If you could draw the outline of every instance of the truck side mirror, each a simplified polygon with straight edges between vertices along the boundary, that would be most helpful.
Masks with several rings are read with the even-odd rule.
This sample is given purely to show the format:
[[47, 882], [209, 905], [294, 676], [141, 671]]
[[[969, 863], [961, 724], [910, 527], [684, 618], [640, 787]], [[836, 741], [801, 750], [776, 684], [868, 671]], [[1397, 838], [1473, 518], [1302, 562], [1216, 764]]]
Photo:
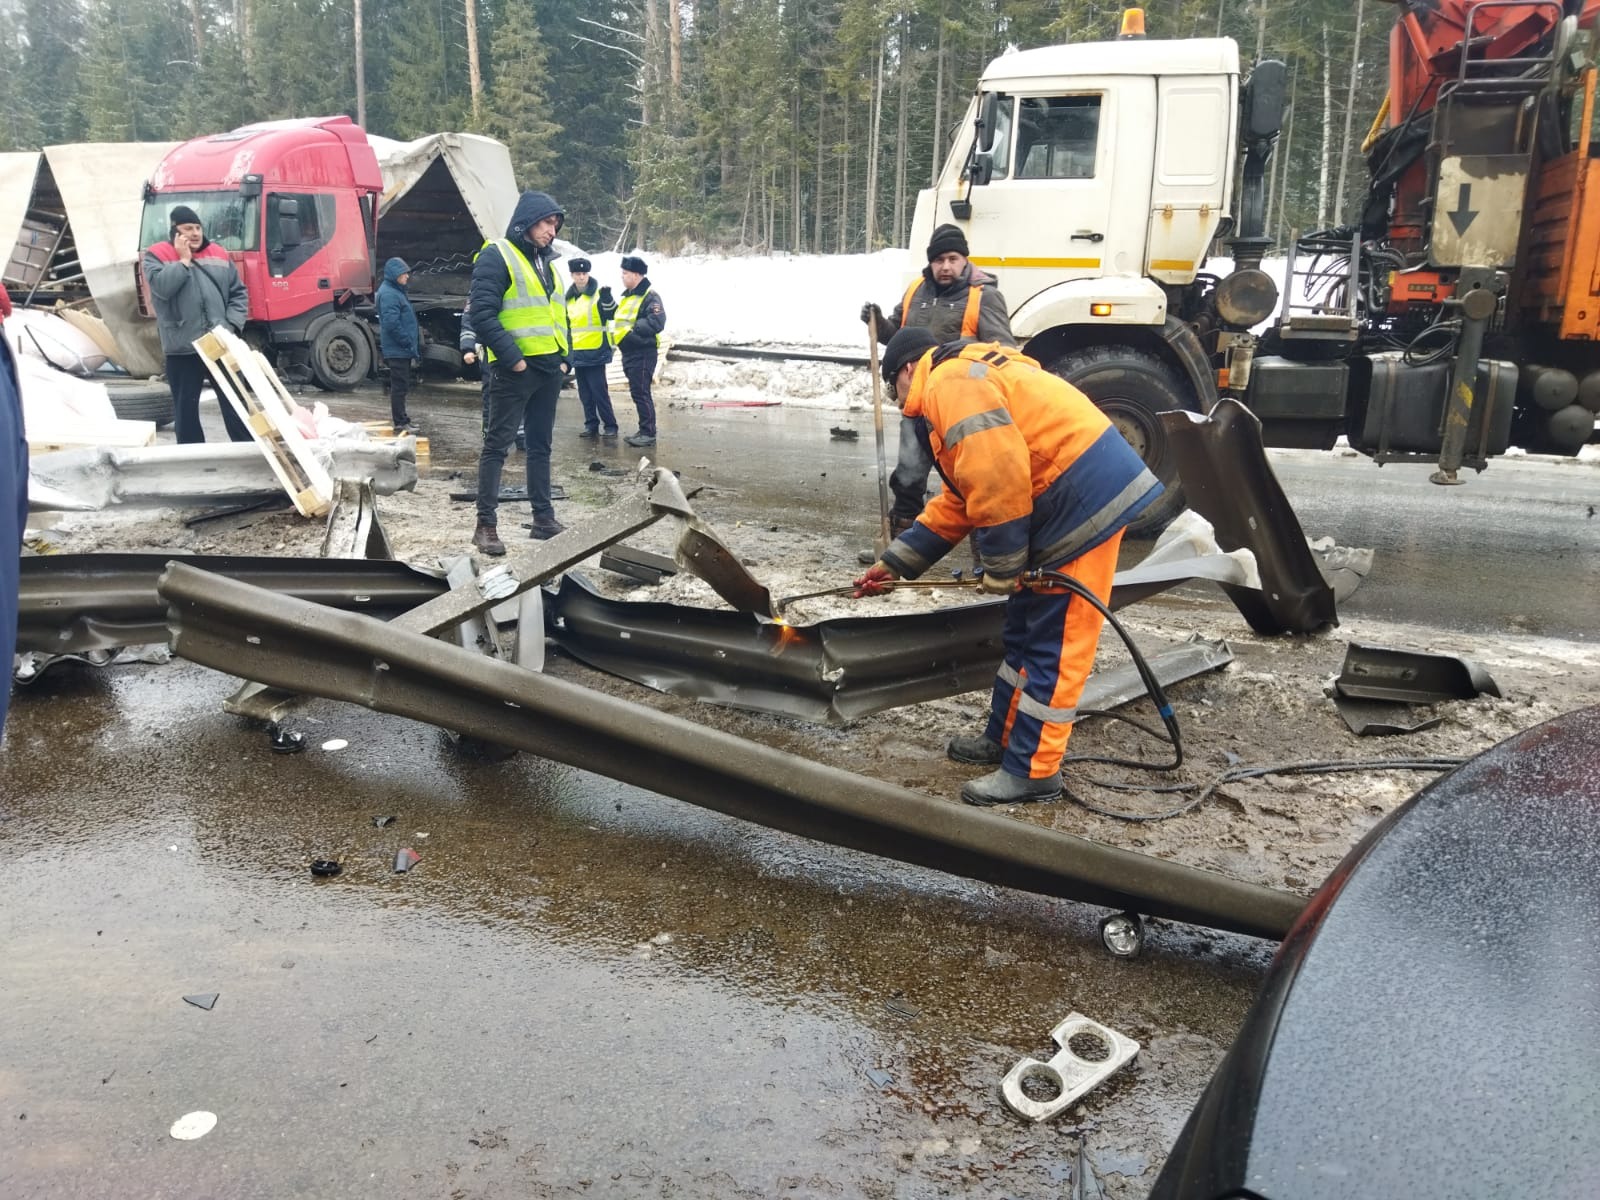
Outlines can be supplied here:
[[994, 156], [992, 150], [975, 150], [969, 170], [970, 181], [973, 186], [980, 186], [987, 185], [992, 178], [994, 169]]
[[1281, 130], [1287, 99], [1287, 67], [1280, 60], [1265, 60], [1257, 64], [1245, 86], [1243, 105], [1243, 134], [1245, 141], [1273, 137]]
[[981, 97], [976, 121], [975, 140], [975, 148], [979, 155], [992, 155], [999, 97], [997, 92], [985, 92]]

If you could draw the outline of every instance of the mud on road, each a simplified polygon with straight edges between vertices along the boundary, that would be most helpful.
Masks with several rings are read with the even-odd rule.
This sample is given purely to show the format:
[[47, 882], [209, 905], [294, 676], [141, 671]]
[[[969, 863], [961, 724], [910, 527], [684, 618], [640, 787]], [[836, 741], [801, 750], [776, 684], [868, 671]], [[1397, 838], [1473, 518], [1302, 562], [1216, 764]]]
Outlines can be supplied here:
[[[430, 727], [315, 700], [290, 720], [315, 747], [294, 759], [270, 755], [263, 734], [218, 711], [234, 682], [186, 663], [50, 673], [18, 696], [0, 764], [0, 925], [9, 948], [0, 978], [14, 1015], [0, 1034], [0, 1189], [11, 1195], [90, 1195], [109, 1166], [142, 1194], [1057, 1196], [1067, 1189], [1078, 1131], [1111, 1196], [1140, 1197], [1247, 1008], [1271, 948], [1249, 940], [1158, 922], [1143, 959], [1112, 961], [1097, 944], [1096, 910], [949, 878], [759, 829], [527, 755], [497, 765], [464, 760]], [[1233, 645], [1234, 665], [1171, 689], [1187, 752], [1182, 781], [1205, 781], [1232, 764], [1471, 753], [1592, 698], [1593, 647], [1516, 635], [1477, 639], [1346, 615], [1341, 629], [1312, 638], [1258, 638], [1216, 593], [1186, 589], [1124, 611], [1124, 622], [1149, 649], [1198, 633]], [[780, 596], [849, 581], [876, 522], [870, 415], [700, 409], [667, 393], [659, 461], [706, 485], [695, 507]], [[1228, 785], [1199, 810], [1172, 821], [1128, 824], [1068, 802], [1009, 810], [1010, 817], [1306, 894], [1366, 831], [1428, 778], [1382, 773], [1273, 777]], [[968, 771], [944, 760], [943, 741], [982, 723], [988, 696], [975, 692], [833, 728], [679, 701], [554, 656], [550, 673], [796, 753], [952, 799]], [[1398, 740], [1353, 738], [1323, 693], [1350, 640], [1474, 655], [1505, 695], [1442, 706], [1440, 727]], [[382, 499], [379, 511], [399, 557], [425, 564], [468, 548], [472, 506], [448, 499], [473, 481], [478, 416], [472, 388], [430, 389], [417, 403], [434, 462], [415, 492]], [[1075, 1008], [1143, 1042], [1137, 1063], [1052, 1126], [1026, 1127], [999, 1104], [996, 1082], [1022, 1055], [1049, 1056], [1048, 1029]], [[186, 529], [173, 512], [65, 517], [46, 536], [55, 547], [314, 555], [322, 528], [286, 514], [256, 514]], [[565, 516], [605, 505], [623, 483], [588, 466], [631, 467], [634, 452], [577, 440], [576, 404], [562, 403], [555, 463]], [[706, 587], [683, 574], [647, 587], [592, 569], [589, 577], [612, 596], [717, 605]], [[1074, 731], [1075, 753], [1163, 754], [1125, 726], [1094, 719]], [[1154, 813], [1171, 798], [1097, 790], [1088, 780], [1134, 775], [1086, 767], [1071, 773], [1072, 789], [1098, 806]], [[799, 619], [936, 606], [938, 595], [904, 593], [869, 602], [815, 601]], [[168, 1124], [195, 1107], [219, 1112], [218, 1129], [194, 1145], [168, 1141]], [[314, 882], [305, 862], [332, 853], [345, 858], [340, 878]], [[382, 399], [363, 392], [340, 415], [381, 417]], [[669, 553], [672, 531], [659, 524], [631, 543]], [[388, 869], [402, 844], [423, 855], [407, 876]], [[210, 1014], [182, 1005], [182, 993], [220, 991]], [[828, 425], [860, 428], [856, 444], [827, 440]], [[1101, 665], [1121, 660], [1108, 633]]]

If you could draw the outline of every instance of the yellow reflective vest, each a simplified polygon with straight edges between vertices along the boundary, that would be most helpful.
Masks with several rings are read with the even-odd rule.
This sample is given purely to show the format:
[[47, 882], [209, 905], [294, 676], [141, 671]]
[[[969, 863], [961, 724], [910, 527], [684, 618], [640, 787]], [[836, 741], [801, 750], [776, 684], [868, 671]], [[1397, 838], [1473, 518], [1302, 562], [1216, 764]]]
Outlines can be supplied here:
[[[644, 301], [651, 292], [648, 288], [641, 293], [623, 296], [613, 319], [610, 337], [614, 346], [620, 346], [621, 341], [633, 328], [637, 321], [639, 312]], [[662, 335], [656, 334], [656, 345], [660, 345]]]
[[[505, 238], [489, 243], [497, 247], [508, 270], [510, 282], [503, 298], [499, 315], [502, 326], [513, 337], [523, 357], [555, 354], [565, 354], [568, 347], [568, 332], [564, 294], [557, 288], [547, 294], [533, 265], [513, 243]], [[487, 351], [490, 363], [495, 360], [493, 349]]]
[[570, 332], [572, 349], [577, 351], [598, 350], [605, 344], [606, 334], [596, 295], [581, 294], [565, 303]]

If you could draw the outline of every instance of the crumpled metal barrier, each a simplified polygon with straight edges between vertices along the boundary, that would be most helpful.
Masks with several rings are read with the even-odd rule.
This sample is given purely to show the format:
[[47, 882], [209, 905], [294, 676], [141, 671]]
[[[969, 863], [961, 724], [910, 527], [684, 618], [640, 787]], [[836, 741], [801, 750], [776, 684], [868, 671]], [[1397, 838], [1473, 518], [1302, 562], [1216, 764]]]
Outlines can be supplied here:
[[[617, 601], [601, 596], [580, 572], [569, 572], [546, 605], [547, 638], [586, 665], [668, 694], [756, 711], [840, 725], [889, 708], [924, 702], [990, 686], [1002, 657], [1003, 599], [893, 616], [836, 618], [799, 626], [761, 621], [749, 614], [656, 602]], [[1233, 661], [1226, 642], [1190, 641], [1150, 660], [1166, 685]], [[1110, 671], [1092, 676], [1079, 709], [1110, 707], [1126, 700], [1126, 678]]]
[[1338, 623], [1333, 591], [1322, 576], [1292, 507], [1270, 467], [1261, 438], [1259, 419], [1235, 400], [1223, 399], [1205, 416], [1180, 410], [1161, 414], [1162, 425], [1178, 462], [1180, 475], [1189, 504], [1214, 526], [1218, 543], [1226, 550], [1248, 549], [1254, 554], [1263, 586], [1260, 591], [1221, 584], [1255, 631], [1262, 633], [1310, 633]]
[[821, 841], [1008, 887], [1270, 938], [1280, 938], [1304, 908], [1300, 897], [1100, 844], [982, 810], [940, 800], [800, 757], [502, 662], [353, 613], [340, 612], [174, 562], [157, 586], [168, 603], [174, 652], [204, 666], [430, 723], [527, 751], [746, 820]]
[[157, 593], [157, 578], [169, 563], [180, 562], [334, 607], [354, 609], [388, 619], [447, 591], [445, 580], [399, 562], [244, 556], [215, 556], [136, 553], [25, 556], [20, 561], [20, 595], [17, 650], [66, 655], [167, 641], [166, 608]]

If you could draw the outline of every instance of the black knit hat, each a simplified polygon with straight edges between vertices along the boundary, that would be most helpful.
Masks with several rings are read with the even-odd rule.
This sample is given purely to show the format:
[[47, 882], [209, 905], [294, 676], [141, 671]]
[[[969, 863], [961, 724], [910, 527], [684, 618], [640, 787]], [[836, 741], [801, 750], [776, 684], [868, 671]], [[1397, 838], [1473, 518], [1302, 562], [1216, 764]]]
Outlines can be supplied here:
[[970, 254], [968, 244], [962, 230], [954, 224], [942, 224], [934, 230], [927, 248], [927, 259], [930, 263], [940, 255], [954, 251], [967, 258]]
[[639, 256], [626, 256], [621, 259], [620, 266], [622, 270], [633, 272], [642, 275], [648, 274], [647, 263]]
[[881, 363], [882, 373], [885, 381], [892, 383], [903, 366], [918, 359], [929, 350], [938, 345], [940, 341], [925, 327], [904, 327], [895, 332], [885, 347]]
[[589, 259], [582, 257], [573, 257], [566, 262], [570, 273], [590, 273], [592, 269], [592, 265]]
[[169, 221], [171, 228], [175, 230], [179, 225], [188, 224], [203, 224], [199, 215], [190, 207], [186, 205], [177, 205], [171, 210]]

